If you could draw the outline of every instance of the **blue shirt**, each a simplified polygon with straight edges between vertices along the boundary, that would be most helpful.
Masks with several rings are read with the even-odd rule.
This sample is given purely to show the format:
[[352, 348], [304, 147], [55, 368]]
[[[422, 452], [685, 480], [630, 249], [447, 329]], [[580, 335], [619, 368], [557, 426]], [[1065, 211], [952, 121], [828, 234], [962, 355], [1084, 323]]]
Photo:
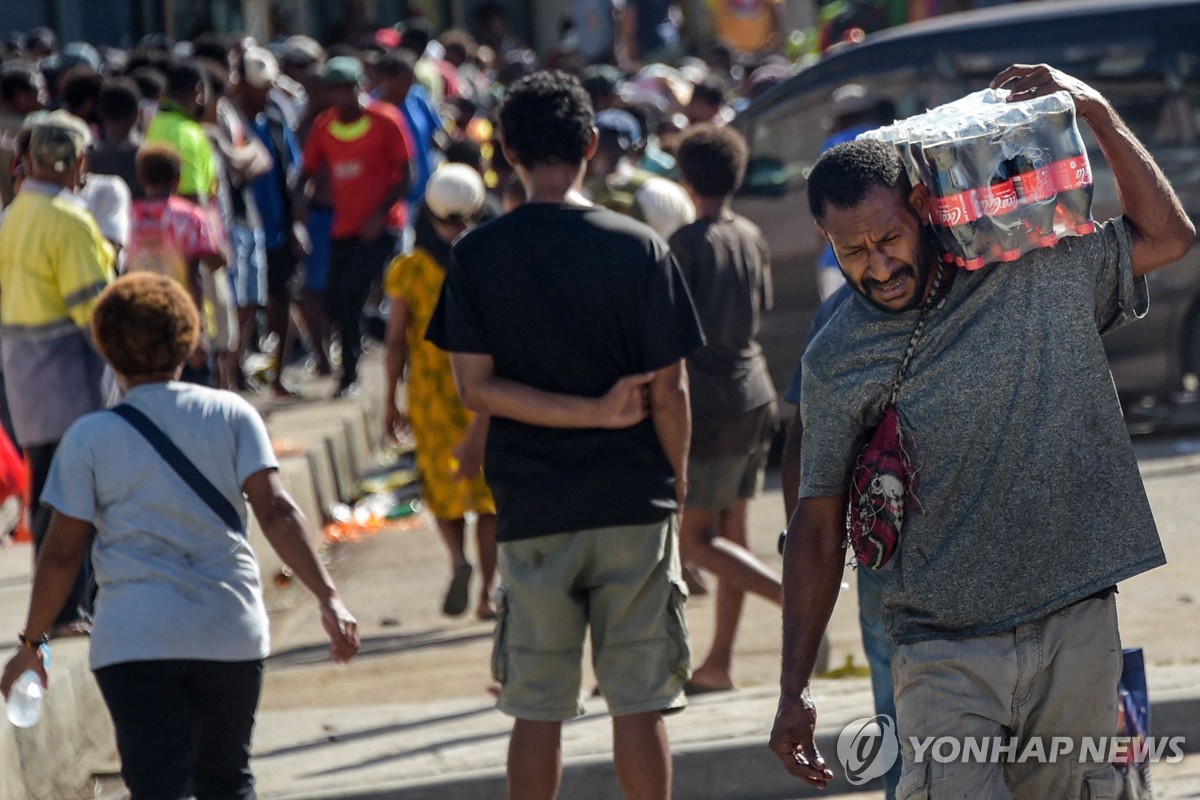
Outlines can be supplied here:
[[302, 161], [302, 152], [294, 134], [286, 125], [279, 126], [283, 132], [283, 142], [288, 151], [282, 159], [274, 139], [270, 134], [270, 127], [265, 115], [259, 115], [254, 124], [255, 131], [270, 153], [273, 163], [272, 170], [253, 180], [251, 185], [262, 222], [267, 250], [275, 250], [284, 246], [287, 240], [288, 230], [292, 221], [289, 217], [286, 194], [288, 183], [287, 169], [289, 165], [299, 165]]
[[442, 128], [441, 118], [433, 107], [423, 86], [414, 84], [410, 89], [405, 99], [402, 110], [411, 132], [415, 148], [414, 158], [416, 170], [407, 200], [413, 203], [419, 202], [423, 198], [425, 189], [433, 170], [432, 155], [432, 145], [434, 133]]

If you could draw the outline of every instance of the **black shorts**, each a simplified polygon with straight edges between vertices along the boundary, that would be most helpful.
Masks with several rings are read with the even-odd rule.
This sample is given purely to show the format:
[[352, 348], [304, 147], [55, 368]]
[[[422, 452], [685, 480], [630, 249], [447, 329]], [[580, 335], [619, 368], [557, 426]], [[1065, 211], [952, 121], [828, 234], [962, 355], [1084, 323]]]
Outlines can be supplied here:
[[292, 248], [286, 246], [267, 252], [267, 295], [269, 299], [287, 300], [291, 298], [290, 282], [296, 273], [299, 262], [293, 253]]

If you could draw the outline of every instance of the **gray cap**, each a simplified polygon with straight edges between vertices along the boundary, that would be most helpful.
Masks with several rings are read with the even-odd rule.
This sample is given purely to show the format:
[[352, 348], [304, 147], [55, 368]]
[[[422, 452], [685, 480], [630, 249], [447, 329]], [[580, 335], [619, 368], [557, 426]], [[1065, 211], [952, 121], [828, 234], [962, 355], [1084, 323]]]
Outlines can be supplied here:
[[322, 72], [322, 79], [326, 84], [335, 85], [342, 85], [349, 84], [360, 85], [365, 82], [365, 74], [362, 62], [357, 58], [350, 56], [339, 56], [331, 59], [325, 63]]
[[92, 140], [90, 131], [83, 121], [65, 111], [59, 110], [42, 115], [37, 115], [26, 124], [32, 129], [28, 153], [31, 159], [40, 166], [62, 173], [72, 168], [90, 145]]

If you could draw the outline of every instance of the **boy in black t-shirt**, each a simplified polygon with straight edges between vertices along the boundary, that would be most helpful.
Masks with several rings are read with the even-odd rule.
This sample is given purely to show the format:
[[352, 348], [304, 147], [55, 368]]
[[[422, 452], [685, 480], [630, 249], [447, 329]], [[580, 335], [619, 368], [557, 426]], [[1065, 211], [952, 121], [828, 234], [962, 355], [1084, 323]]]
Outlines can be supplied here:
[[704, 342], [684, 281], [665, 243], [646, 226], [601, 208], [573, 205], [568, 201], [596, 144], [594, 117], [587, 95], [572, 77], [542, 71], [512, 86], [499, 112], [504, 154], [515, 167], [528, 193], [528, 203], [461, 238], [427, 337], [451, 353], [458, 389], [467, 408], [491, 418], [484, 469], [498, 504], [499, 568], [502, 578], [493, 673], [502, 686], [498, 708], [516, 718], [508, 756], [510, 797], [553, 798], [559, 783], [561, 721], [583, 713], [580, 697], [582, 642], [590, 628], [597, 679], [614, 719], [614, 758], [618, 778], [627, 796], [670, 797], [670, 756], [661, 713], [683, 707], [689, 659], [674, 517], [685, 495], [690, 422], [684, 357]]

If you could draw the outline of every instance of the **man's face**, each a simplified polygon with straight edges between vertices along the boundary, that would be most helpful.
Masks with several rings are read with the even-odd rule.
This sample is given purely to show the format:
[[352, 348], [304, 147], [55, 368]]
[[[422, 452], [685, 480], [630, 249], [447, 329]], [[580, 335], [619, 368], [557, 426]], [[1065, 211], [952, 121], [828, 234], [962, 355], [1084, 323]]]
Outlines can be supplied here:
[[684, 109], [684, 113], [690, 124], [697, 124], [710, 122], [720, 113], [720, 107], [693, 98]]
[[345, 119], [356, 118], [361, 112], [361, 107], [359, 101], [359, 87], [355, 84], [345, 83], [341, 84], [330, 84], [326, 86], [326, 96], [331, 105], [338, 109], [339, 116]]
[[906, 198], [900, 189], [875, 185], [858, 206], [846, 210], [827, 204], [824, 218], [817, 225], [832, 246], [846, 280], [863, 296], [884, 310], [898, 312], [916, 307], [923, 301], [929, 277], [937, 259], [937, 246], [932, 234], [924, 224], [927, 196], [921, 186]]

